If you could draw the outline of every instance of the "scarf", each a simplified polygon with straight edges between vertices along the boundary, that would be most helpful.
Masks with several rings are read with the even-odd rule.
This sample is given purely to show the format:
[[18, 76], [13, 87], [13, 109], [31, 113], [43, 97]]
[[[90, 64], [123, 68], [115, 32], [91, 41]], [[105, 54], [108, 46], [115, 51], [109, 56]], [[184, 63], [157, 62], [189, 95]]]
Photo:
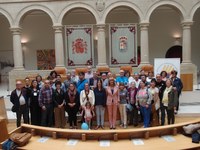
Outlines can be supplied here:
[[70, 90], [69, 88], [68, 92], [69, 100], [70, 103], [75, 103], [76, 92], [75, 88], [74, 90]]
[[168, 106], [168, 101], [169, 101], [168, 97], [168, 93], [172, 90], [172, 86], [171, 86], [168, 88], [167, 86], [164, 92], [162, 101], [164, 105], [164, 106]]

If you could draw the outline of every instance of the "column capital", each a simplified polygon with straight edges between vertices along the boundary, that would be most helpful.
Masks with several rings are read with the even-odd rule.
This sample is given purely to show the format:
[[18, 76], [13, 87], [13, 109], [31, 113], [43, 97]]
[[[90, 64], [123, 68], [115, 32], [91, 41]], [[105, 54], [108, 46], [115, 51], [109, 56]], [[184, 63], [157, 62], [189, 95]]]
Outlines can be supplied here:
[[55, 24], [52, 26], [56, 33], [57, 32], [62, 32], [63, 28], [63, 25], [61, 24]]
[[140, 22], [139, 25], [141, 30], [147, 30], [149, 26], [150, 23], [148, 22]]
[[104, 29], [106, 25], [104, 24], [96, 24], [97, 28], [100, 29]]
[[22, 28], [21, 27], [17, 27], [16, 25], [16, 27], [14, 26], [12, 27], [10, 27], [10, 32], [11, 30], [12, 34], [21, 34]]
[[182, 21], [181, 24], [183, 28], [189, 28], [193, 25], [193, 21]]

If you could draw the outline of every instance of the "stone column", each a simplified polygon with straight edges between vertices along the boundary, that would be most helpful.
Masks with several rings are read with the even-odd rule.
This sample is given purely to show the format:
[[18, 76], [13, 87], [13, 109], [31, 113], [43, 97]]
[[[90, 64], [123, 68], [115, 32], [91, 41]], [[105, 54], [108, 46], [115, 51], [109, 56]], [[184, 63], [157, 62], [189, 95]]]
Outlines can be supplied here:
[[189, 64], [191, 64], [192, 63], [191, 58], [191, 26], [193, 23], [192, 21], [188, 21], [186, 22], [182, 22], [183, 33], [183, 37], [182, 41], [183, 39], [182, 44], [183, 42], [182, 46], [183, 50], [182, 51], [182, 56], [183, 58], [182, 63]]
[[98, 61], [98, 66], [107, 66], [106, 59], [107, 58], [106, 55], [106, 49], [105, 34], [105, 24], [97, 24], [98, 31], [97, 32], [97, 39], [98, 37], [97, 45]]
[[148, 33], [148, 29], [149, 23], [147, 22], [143, 23], [140, 23], [140, 30], [141, 38], [140, 36], [141, 40], [141, 46], [140, 44], [141, 48], [141, 61], [140, 65], [143, 65], [150, 64], [149, 61], [149, 44]]
[[62, 25], [54, 25], [53, 28], [55, 31], [55, 51], [56, 63], [56, 67], [62, 67], [66, 66], [64, 64], [64, 52], [63, 39], [63, 35], [62, 31], [63, 27]]
[[19, 27], [11, 27], [10, 29], [12, 33], [13, 37], [13, 47], [14, 63], [14, 69], [17, 70], [24, 70], [23, 61], [23, 55], [21, 41], [21, 28]]

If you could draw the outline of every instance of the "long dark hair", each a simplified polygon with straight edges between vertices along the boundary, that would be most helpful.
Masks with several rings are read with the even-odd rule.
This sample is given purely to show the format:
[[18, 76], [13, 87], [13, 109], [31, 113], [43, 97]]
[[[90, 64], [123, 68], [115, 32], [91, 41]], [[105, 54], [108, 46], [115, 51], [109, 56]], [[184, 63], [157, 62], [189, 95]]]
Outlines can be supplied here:
[[97, 82], [97, 89], [98, 87], [98, 82], [102, 83], [101, 84], [101, 88], [100, 86], [101, 90], [105, 89], [103, 87], [103, 83], [101, 79], [98, 79]]
[[38, 84], [37, 80], [33, 79], [31, 82], [31, 84], [30, 88], [33, 89], [33, 83], [36, 82], [37, 83], [36, 88], [37, 90], [38, 88]]

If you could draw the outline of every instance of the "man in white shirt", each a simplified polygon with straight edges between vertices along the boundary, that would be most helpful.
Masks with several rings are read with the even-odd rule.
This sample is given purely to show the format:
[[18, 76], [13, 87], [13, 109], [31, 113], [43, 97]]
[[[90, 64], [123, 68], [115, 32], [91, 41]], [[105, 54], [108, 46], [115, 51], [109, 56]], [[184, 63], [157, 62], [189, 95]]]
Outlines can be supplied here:
[[28, 100], [26, 92], [23, 88], [22, 83], [21, 81], [17, 81], [16, 84], [16, 89], [12, 91], [11, 95], [10, 100], [13, 104], [12, 112], [16, 112], [17, 120], [17, 126], [18, 128], [21, 124], [21, 116], [23, 116], [24, 123], [28, 123], [28, 115], [29, 117], [28, 110]]
[[89, 83], [89, 79], [92, 78], [93, 78], [93, 76], [92, 67], [90, 66], [87, 67], [87, 72], [85, 74], [85, 78]]

